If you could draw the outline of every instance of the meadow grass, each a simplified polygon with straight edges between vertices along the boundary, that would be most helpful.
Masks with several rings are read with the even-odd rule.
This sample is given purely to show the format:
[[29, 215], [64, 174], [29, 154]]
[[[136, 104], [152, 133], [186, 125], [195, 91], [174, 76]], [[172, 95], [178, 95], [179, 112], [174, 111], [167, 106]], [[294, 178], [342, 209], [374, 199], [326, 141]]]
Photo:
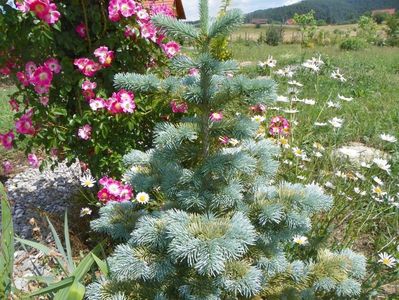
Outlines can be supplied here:
[[[265, 114], [266, 119], [265, 124], [266, 130], [271, 117], [279, 115], [283, 116], [291, 122], [292, 128], [291, 134], [288, 138], [289, 147], [282, 149], [281, 162], [278, 179], [290, 182], [315, 183], [322, 185], [334, 199], [333, 209], [324, 215], [315, 217], [313, 231], [309, 237], [311, 246], [308, 251], [322, 247], [337, 249], [351, 247], [366, 254], [369, 260], [369, 278], [365, 283], [363, 297], [372, 291], [384, 297], [392, 294], [386, 287], [390, 282], [397, 286], [395, 272], [390, 272], [378, 262], [378, 253], [385, 252], [394, 254], [399, 246], [397, 235], [399, 228], [398, 208], [394, 206], [393, 202], [399, 203], [399, 187], [397, 183], [399, 171], [399, 144], [381, 141], [380, 134], [387, 133], [399, 138], [399, 52], [397, 48], [379, 47], [370, 47], [361, 51], [349, 52], [342, 51], [336, 46], [305, 49], [298, 45], [289, 45], [285, 44], [275, 47], [251, 42], [247, 43], [233, 43], [231, 48], [235, 59], [242, 62], [241, 72], [253, 77], [264, 75], [270, 75], [269, 70], [263, 70], [256, 65], [260, 61], [266, 61], [270, 54], [278, 62], [270, 76], [278, 83], [278, 95], [289, 96], [289, 80], [295, 80], [303, 84], [298, 95], [298, 99], [315, 99], [316, 105], [307, 105], [298, 102], [286, 103], [276, 103], [269, 106]], [[364, 168], [347, 160], [340, 158], [335, 154], [338, 148], [353, 142], [357, 142], [384, 151], [389, 157], [391, 170], [389, 174], [372, 163], [370, 168]], [[302, 68], [296, 71], [294, 77], [290, 79], [280, 77], [274, 74], [275, 70], [289, 66], [300, 66], [306, 59], [320, 56], [325, 63], [318, 75]], [[334, 116], [344, 120], [343, 127], [334, 130], [331, 125], [320, 127], [314, 125], [315, 122], [328, 123]], [[382, 189], [387, 193], [384, 199], [378, 199], [372, 191], [373, 186], [377, 186], [376, 176], [383, 182]], [[344, 84], [331, 78], [331, 72], [338, 68], [347, 80]], [[292, 153], [295, 146], [307, 153], [308, 160], [303, 160]], [[320, 143], [325, 149], [320, 157], [315, 156], [314, 143]], [[354, 99], [349, 102], [338, 100], [338, 94]], [[327, 107], [329, 101], [341, 104], [340, 108]], [[299, 113], [292, 114], [284, 112], [285, 108], [296, 109]]]

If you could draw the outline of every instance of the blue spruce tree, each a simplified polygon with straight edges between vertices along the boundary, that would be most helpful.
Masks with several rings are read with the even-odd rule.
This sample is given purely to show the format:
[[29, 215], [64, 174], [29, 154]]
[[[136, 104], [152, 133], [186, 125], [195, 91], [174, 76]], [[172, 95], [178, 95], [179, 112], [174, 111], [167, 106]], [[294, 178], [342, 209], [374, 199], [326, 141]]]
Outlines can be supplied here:
[[[252, 79], [239, 75], [233, 77], [228, 75], [238, 70], [234, 61], [218, 61], [211, 54], [210, 44], [216, 38], [227, 35], [241, 24], [242, 18], [238, 11], [230, 11], [211, 23], [208, 17], [208, 0], [200, 0], [200, 24], [198, 28], [161, 15], [154, 18], [156, 25], [173, 37], [192, 43], [197, 51], [193, 59], [186, 56], [175, 57], [170, 68], [177, 74], [187, 74], [189, 69], [198, 69], [198, 76], [172, 76], [162, 81], [153, 75], [121, 74], [115, 75], [115, 86], [133, 91], [137, 94], [165, 96], [171, 99], [181, 99], [189, 104], [191, 116], [183, 118], [179, 123], [161, 123], [155, 129], [154, 148], [146, 152], [134, 150], [124, 158], [129, 170], [126, 175], [136, 193], [143, 192], [150, 194], [150, 202], [145, 205], [135, 202], [107, 204], [100, 211], [100, 218], [92, 222], [93, 230], [110, 235], [121, 242], [108, 260], [110, 271], [109, 278], [102, 278], [88, 287], [87, 296], [89, 300], [174, 299], [200, 300], [235, 299], [328, 299], [355, 298], [360, 292], [360, 280], [365, 274], [365, 258], [349, 250], [338, 251], [320, 250], [318, 254], [305, 260], [297, 260], [285, 251], [295, 235], [305, 235], [311, 228], [312, 214], [328, 210], [333, 202], [316, 184], [304, 185], [282, 182], [276, 185], [271, 184], [279, 165], [276, 158], [280, 150], [266, 139], [256, 136], [258, 125], [249, 118], [234, 111], [237, 106], [272, 102], [275, 97], [275, 83], [267, 79]], [[226, 136], [236, 142], [222, 146], [219, 139]], [[221, 110], [224, 115], [223, 120], [217, 119], [220, 115], [210, 115]]]

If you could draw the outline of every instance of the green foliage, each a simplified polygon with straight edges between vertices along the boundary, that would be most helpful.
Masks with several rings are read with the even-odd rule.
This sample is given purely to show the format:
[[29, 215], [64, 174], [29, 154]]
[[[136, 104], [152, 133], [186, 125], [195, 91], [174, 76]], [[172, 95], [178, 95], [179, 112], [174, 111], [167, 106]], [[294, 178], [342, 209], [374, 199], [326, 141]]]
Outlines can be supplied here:
[[[171, 82], [171, 91], [179, 90], [180, 99], [189, 105], [189, 114], [177, 122], [161, 123], [155, 127], [153, 148], [147, 151], [133, 150], [124, 157], [129, 171], [124, 175], [137, 192], [146, 192], [150, 198], [149, 203], [111, 203], [100, 209], [100, 218], [92, 223], [94, 230], [108, 233], [114, 238], [125, 241], [119, 245], [109, 259], [110, 275], [88, 286], [87, 298], [91, 300], [123, 299], [243, 299], [258, 296], [268, 296], [292, 299], [291, 295], [313, 294], [317, 297], [354, 297], [360, 294], [360, 280], [365, 274], [365, 258], [348, 250], [333, 252], [321, 249], [302, 258], [287, 252], [294, 236], [309, 233], [312, 227], [311, 220], [316, 214], [330, 211], [333, 199], [317, 184], [293, 184], [283, 181], [274, 183], [279, 165], [279, 147], [259, 134], [259, 124], [246, 115], [237, 113], [237, 109], [257, 104], [270, 105], [276, 98], [276, 83], [269, 79], [251, 79], [242, 75], [232, 76], [226, 71], [234, 67], [234, 63], [217, 61], [210, 53], [210, 44], [216, 35], [210, 28], [219, 27], [209, 22], [207, 0], [200, 0], [200, 19], [201, 36], [195, 45], [196, 55], [192, 58], [177, 58], [172, 61], [172, 69], [183, 72], [184, 66], [197, 66], [200, 76], [175, 77]], [[127, 88], [138, 84], [130, 82], [138, 77], [133, 74], [119, 74], [115, 79], [115, 85]], [[212, 120], [211, 113], [223, 112], [222, 121]], [[163, 29], [176, 31], [177, 25], [162, 23]], [[221, 145], [220, 139], [226, 137], [235, 143]], [[151, 85], [153, 80], [148, 77], [139, 81], [145, 85]], [[158, 87], [165, 86], [164, 80], [159, 80]], [[228, 23], [219, 31], [226, 32]], [[157, 91], [148, 90], [147, 95]]]
[[343, 41], [340, 45], [340, 49], [343, 50], [352, 51], [356, 51], [364, 49], [367, 47], [367, 44], [363, 39], [355, 37], [353, 38], [349, 38]]
[[265, 40], [264, 42], [269, 45], [272, 46], [278, 46], [282, 41], [283, 33], [283, 27], [271, 26], [270, 26], [266, 32]]
[[373, 17], [374, 21], [378, 24], [381, 24], [388, 19], [390, 15], [386, 13], [376, 13], [378, 14], [374, 14]]
[[298, 14], [296, 13], [293, 18], [296, 24], [299, 25], [300, 30], [301, 34], [301, 41], [302, 45], [307, 46], [313, 38], [317, 30], [316, 21], [313, 10], [312, 10], [305, 14]]
[[320, 19], [324, 20], [329, 24], [355, 23], [359, 17], [373, 10], [387, 8], [394, 8], [399, 9], [399, 3], [395, 0], [306, 0], [290, 5], [281, 7], [255, 11], [246, 15], [246, 22], [249, 23], [254, 18], [260, 18], [278, 22], [283, 22], [293, 17], [295, 13], [299, 14], [303, 14], [313, 10], [315, 11], [315, 16], [318, 20]]
[[5, 299], [9, 298], [12, 287], [13, 265], [14, 259], [14, 237], [13, 224], [10, 204], [7, 198], [6, 192], [3, 185], [0, 182], [1, 220], [1, 236], [0, 247], [0, 298]]
[[364, 39], [368, 42], [374, 42], [377, 36], [377, 24], [373, 19], [372, 17], [366, 16], [361, 16], [358, 21], [360, 32], [359, 30], [358, 36]]
[[[71, 299], [76, 300], [80, 300], [84, 298], [85, 288], [81, 283], [86, 275], [88, 274], [94, 264], [97, 264], [100, 269], [105, 275], [108, 274], [108, 267], [106, 263], [97, 257], [102, 248], [101, 244], [98, 245], [80, 261], [78, 265], [76, 266], [73, 259], [69, 235], [69, 230], [67, 212], [65, 212], [64, 224], [65, 250], [58, 234], [49, 219], [47, 220], [56, 245], [57, 251], [42, 244], [35, 242], [18, 238], [16, 240], [22, 244], [36, 249], [46, 255], [54, 257], [58, 263], [58, 267], [62, 270], [66, 277], [59, 282], [51, 283], [46, 287], [29, 294], [29, 297], [33, 297], [41, 295], [53, 295], [55, 300]], [[36, 280], [40, 280], [39, 276]]]

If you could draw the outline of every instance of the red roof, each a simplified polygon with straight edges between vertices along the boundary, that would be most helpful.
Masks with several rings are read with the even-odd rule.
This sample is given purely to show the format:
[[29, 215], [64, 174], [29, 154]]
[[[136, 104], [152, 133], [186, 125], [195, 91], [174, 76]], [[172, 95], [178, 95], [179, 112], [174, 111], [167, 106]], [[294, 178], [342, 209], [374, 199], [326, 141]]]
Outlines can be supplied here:
[[142, 2], [146, 8], [153, 4], [164, 4], [168, 6], [174, 10], [178, 19], [184, 19], [186, 18], [184, 8], [182, 2], [182, 0], [147, 0]]
[[373, 16], [377, 14], [381, 14], [385, 13], [390, 15], [394, 15], [396, 11], [395, 8], [390, 8], [392, 9], [387, 9], [373, 10], [372, 13]]

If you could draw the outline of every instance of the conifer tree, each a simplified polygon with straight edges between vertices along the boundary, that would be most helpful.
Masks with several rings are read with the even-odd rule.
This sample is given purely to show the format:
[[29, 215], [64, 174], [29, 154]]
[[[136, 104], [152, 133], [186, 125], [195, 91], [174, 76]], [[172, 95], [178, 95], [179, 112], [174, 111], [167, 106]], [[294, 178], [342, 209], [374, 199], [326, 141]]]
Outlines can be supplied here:
[[328, 210], [332, 205], [332, 198], [324, 194], [322, 188], [315, 184], [305, 185], [282, 182], [272, 185], [273, 179], [279, 166], [276, 157], [280, 151], [276, 145], [257, 134], [258, 124], [244, 115], [237, 114], [233, 109], [239, 105], [267, 104], [275, 99], [275, 83], [268, 79], [252, 79], [239, 75], [231, 76], [238, 70], [234, 61], [219, 61], [212, 56], [209, 46], [215, 38], [227, 35], [240, 25], [242, 18], [239, 12], [232, 10], [210, 23], [208, 16], [208, 0], [200, 0], [200, 26], [197, 28], [165, 16], [156, 16], [154, 22], [168, 34], [194, 44], [197, 52], [193, 59], [183, 55], [173, 59], [171, 68], [177, 74], [188, 74], [188, 70], [198, 70], [198, 75], [172, 76], [162, 81], [153, 75], [121, 74], [115, 75], [115, 86], [143, 95], [155, 94], [185, 101], [189, 107], [189, 113], [177, 123], [161, 123], [155, 129], [154, 148], [146, 152], [135, 150], [124, 157], [129, 170], [126, 175], [136, 193], [146, 192], [151, 198], [146, 205], [137, 202], [109, 203], [100, 210], [100, 218], [92, 222], [93, 230], [110, 235], [121, 242], [108, 260], [110, 271], [109, 277], [101, 279], [88, 287], [87, 296], [89, 300], [111, 300], [152, 299], [163, 300], [188, 299], [193, 300], [242, 299], [334, 299], [357, 296], [360, 292], [360, 280], [365, 274], [365, 257], [346, 249], [339, 251], [320, 250], [315, 256], [300, 260], [286, 250], [295, 235], [305, 235], [311, 228], [311, 217], [316, 213]]

